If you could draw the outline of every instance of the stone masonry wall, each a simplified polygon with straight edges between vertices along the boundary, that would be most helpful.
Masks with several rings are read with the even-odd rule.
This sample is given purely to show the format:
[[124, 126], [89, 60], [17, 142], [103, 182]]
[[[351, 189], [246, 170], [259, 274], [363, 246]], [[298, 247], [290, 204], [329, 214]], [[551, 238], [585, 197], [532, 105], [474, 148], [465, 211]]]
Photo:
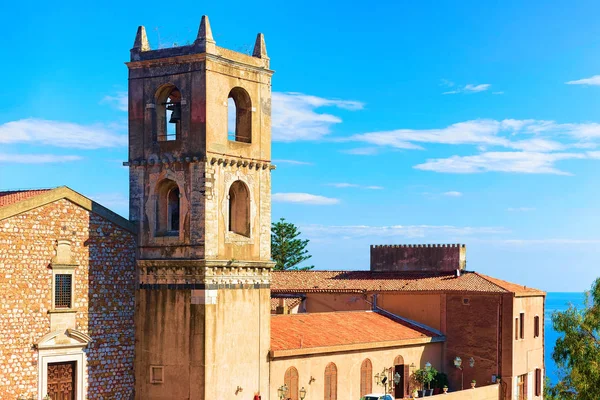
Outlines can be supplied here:
[[134, 291], [135, 239], [132, 234], [113, 223], [66, 200], [62, 199], [19, 215], [0, 221], [0, 291], [2, 298], [0, 305], [0, 399], [15, 399], [19, 395], [36, 395], [38, 384], [38, 354], [33, 344], [50, 331], [50, 321], [52, 273], [50, 263], [55, 254], [57, 239], [70, 239], [74, 261], [78, 264], [74, 273], [73, 308], [77, 310], [76, 329], [90, 336], [92, 341], [85, 350], [87, 354], [87, 399], [128, 399], [133, 390], [134, 326]]

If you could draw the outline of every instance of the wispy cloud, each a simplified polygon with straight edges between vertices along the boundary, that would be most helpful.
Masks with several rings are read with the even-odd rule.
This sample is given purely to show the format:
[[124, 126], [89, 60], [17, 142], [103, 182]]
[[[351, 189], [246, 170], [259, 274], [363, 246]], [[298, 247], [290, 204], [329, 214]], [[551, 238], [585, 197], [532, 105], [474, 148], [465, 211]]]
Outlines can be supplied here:
[[300, 165], [313, 165], [313, 163], [309, 162], [301, 161], [297, 160], [279, 159], [275, 159], [271, 161], [274, 163], [281, 164]]
[[100, 102], [102, 104], [108, 104], [113, 107], [119, 110], [124, 112], [128, 111], [128, 93], [125, 91], [119, 91], [114, 95], [108, 95], [103, 98]]
[[512, 212], [527, 212], [534, 211], [537, 209], [530, 207], [515, 207], [517, 208], [510, 207], [512, 208], [508, 208], [507, 211]]
[[74, 155], [63, 155], [41, 154], [12, 154], [0, 153], [0, 163], [34, 164], [59, 163], [70, 162], [77, 161], [82, 159], [82, 157]]
[[59, 121], [36, 119], [23, 119], [16, 121], [8, 122], [0, 125], [0, 144], [9, 144], [26, 143], [35, 145], [39, 145], [68, 148], [91, 149], [118, 147], [122, 147], [127, 145], [127, 136], [124, 134], [120, 134], [105, 126], [99, 125], [84, 125]]
[[475, 235], [493, 235], [510, 233], [510, 231], [502, 227], [460, 227], [448, 225], [433, 226], [431, 225], [400, 225], [378, 226], [359, 225], [337, 226], [316, 225], [302, 225], [301, 228], [303, 233], [309, 237], [318, 237], [329, 236], [352, 238], [361, 238], [370, 237], [389, 238], [400, 237], [407, 238], [446, 237], [459, 237]]
[[340, 151], [343, 153], [355, 155], [375, 155], [379, 153], [379, 148], [375, 147], [365, 147], [361, 148], [357, 148], [342, 150]]
[[299, 203], [314, 205], [332, 205], [337, 204], [341, 201], [339, 199], [305, 193], [274, 193], [272, 196], [272, 202]]
[[330, 186], [332, 186], [338, 188], [357, 188], [375, 190], [380, 190], [384, 188], [382, 186], [368, 185], [363, 185], [341, 182], [343, 183], [330, 183], [325, 185]]
[[458, 191], [447, 191], [449, 192], [444, 192], [443, 195], [449, 197], [462, 197], [463, 195], [463, 193]]
[[570, 174], [555, 168], [554, 164], [559, 160], [586, 158], [584, 155], [576, 153], [545, 153], [523, 152], [488, 152], [477, 155], [471, 156], [453, 156], [448, 158], [430, 159], [423, 163], [413, 167], [417, 169], [446, 173], [459, 173], [468, 174], [473, 173], [492, 172], [490, 171], [534, 174], [547, 174], [568, 175]]
[[352, 111], [363, 109], [364, 104], [357, 101], [329, 99], [293, 92], [273, 92], [272, 97], [272, 136], [274, 141], [287, 142], [306, 140], [318, 140], [329, 134], [333, 125], [341, 123], [342, 119], [338, 116], [331, 114], [317, 112], [321, 108], [334, 108]]
[[587, 78], [565, 82], [566, 84], [573, 85], [587, 85], [600, 86], [600, 75], [596, 75], [589, 78]]
[[454, 89], [447, 91], [441, 93], [445, 95], [451, 94], [468, 93], [476, 93], [486, 91], [491, 87], [491, 84], [467, 84], [463, 86], [456, 86], [455, 87], [453, 83], [450, 87], [454, 87]]

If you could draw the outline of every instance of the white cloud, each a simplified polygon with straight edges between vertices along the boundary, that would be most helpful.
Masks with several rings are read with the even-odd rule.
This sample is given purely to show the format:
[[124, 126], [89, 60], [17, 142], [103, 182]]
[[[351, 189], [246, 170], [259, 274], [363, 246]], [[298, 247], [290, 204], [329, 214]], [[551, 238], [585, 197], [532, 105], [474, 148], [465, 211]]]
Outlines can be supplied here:
[[93, 149], [115, 147], [127, 146], [127, 135], [119, 134], [108, 128], [101, 125], [82, 125], [73, 123], [57, 121], [36, 119], [23, 119], [16, 121], [8, 122], [0, 125], [0, 144], [28, 143], [29, 144], [68, 148]]
[[272, 196], [272, 202], [299, 203], [314, 205], [332, 205], [337, 204], [341, 201], [339, 199], [305, 193], [274, 193]]
[[379, 150], [377, 147], [364, 147], [362, 148], [358, 148], [343, 150], [340, 151], [343, 153], [355, 155], [374, 155], [378, 154]]
[[507, 211], [512, 212], [525, 212], [534, 211], [537, 209], [530, 207], [520, 207], [512, 208], [508, 208]]
[[448, 225], [433, 226], [431, 225], [401, 225], [379, 226], [358, 225], [340, 226], [329, 226], [314, 224], [316, 225], [301, 225], [301, 231], [308, 237], [318, 237], [329, 236], [353, 238], [375, 237], [390, 238], [396, 237], [413, 238], [417, 238], [447, 236], [457, 237], [487, 234], [492, 235], [509, 233], [510, 231], [502, 227], [459, 227]]
[[121, 111], [128, 112], [128, 93], [125, 91], [118, 91], [114, 96], [108, 95], [103, 98], [100, 102], [102, 104], [108, 104], [117, 109]]
[[57, 163], [61, 163], [68, 162], [77, 161], [82, 159], [82, 157], [74, 155], [63, 155], [41, 154], [12, 154], [0, 153], [0, 163], [34, 164]]
[[463, 193], [462, 192], [454, 191], [450, 191], [443, 193], [444, 196], [451, 197], [462, 197], [463, 195]]
[[380, 190], [384, 188], [381, 186], [367, 185], [363, 185], [348, 183], [330, 183], [325, 185], [330, 186], [332, 186], [338, 188], [357, 188], [375, 190]]
[[295, 160], [281, 159], [275, 159], [271, 161], [274, 163], [281, 164], [300, 165], [313, 165], [313, 163], [309, 162]]
[[566, 84], [575, 85], [590, 85], [599, 86], [600, 84], [600, 75], [596, 75], [589, 78], [587, 78], [576, 80], [566, 82]]
[[317, 112], [316, 109], [323, 107], [331, 107], [353, 111], [362, 109], [364, 104], [357, 101], [328, 99], [292, 92], [274, 92], [272, 95], [272, 135], [273, 141], [290, 142], [304, 140], [317, 140], [329, 134], [332, 126], [342, 122], [341, 118], [335, 115]]
[[[457, 87], [456, 89], [444, 92], [442, 94], [447, 94], [470, 93], [476, 93], [488, 90], [491, 86], [491, 84], [466, 84], [465, 86], [461, 87]], [[454, 87], [454, 84], [451, 85], [447, 87]]]
[[453, 156], [448, 158], [434, 159], [429, 159], [425, 163], [417, 165], [413, 168], [424, 170], [447, 173], [478, 173], [494, 171], [499, 172], [528, 173], [568, 175], [569, 174], [554, 167], [555, 163], [560, 160], [585, 158], [584, 154], [572, 153], [545, 153], [523, 152], [488, 152], [472, 156]]

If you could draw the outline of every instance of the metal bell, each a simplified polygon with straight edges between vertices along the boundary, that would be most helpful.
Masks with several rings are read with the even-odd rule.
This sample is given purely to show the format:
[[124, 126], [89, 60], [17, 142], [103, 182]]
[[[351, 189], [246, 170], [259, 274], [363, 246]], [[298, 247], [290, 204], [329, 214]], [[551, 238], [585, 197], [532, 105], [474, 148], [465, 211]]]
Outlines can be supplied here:
[[176, 123], [180, 121], [181, 119], [181, 104], [179, 103], [174, 103], [172, 104], [167, 106], [167, 110], [173, 111], [172, 112], [170, 118], [169, 123]]

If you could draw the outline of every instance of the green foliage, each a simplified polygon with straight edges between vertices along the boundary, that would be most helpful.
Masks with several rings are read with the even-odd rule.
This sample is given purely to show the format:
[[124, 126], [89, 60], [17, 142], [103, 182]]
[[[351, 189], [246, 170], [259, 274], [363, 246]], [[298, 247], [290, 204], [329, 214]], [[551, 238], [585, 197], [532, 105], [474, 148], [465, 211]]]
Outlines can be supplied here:
[[556, 342], [552, 357], [559, 369], [559, 382], [553, 387], [546, 379], [546, 383], [544, 398], [548, 400], [600, 400], [600, 278], [593, 283], [591, 291], [586, 293], [586, 299], [583, 309], [578, 309], [571, 304], [565, 312], [553, 312], [552, 317], [553, 328], [562, 335]]
[[309, 266], [299, 267], [298, 264], [312, 257], [305, 248], [310, 243], [308, 239], [302, 240], [297, 237], [302, 234], [293, 223], [286, 222], [282, 217], [279, 221], [272, 223], [271, 232], [271, 248], [272, 258], [276, 263], [274, 270], [309, 270], [314, 268], [314, 266]]
[[413, 373], [414, 379], [421, 384], [422, 391], [426, 383], [430, 388], [430, 381], [431, 383], [439, 372], [433, 367], [429, 368], [421, 368], [417, 370]]
[[435, 376], [431, 384], [434, 388], [438, 388], [442, 389], [445, 385], [447, 387], [449, 382], [447, 374], [440, 372], [438, 372]]

